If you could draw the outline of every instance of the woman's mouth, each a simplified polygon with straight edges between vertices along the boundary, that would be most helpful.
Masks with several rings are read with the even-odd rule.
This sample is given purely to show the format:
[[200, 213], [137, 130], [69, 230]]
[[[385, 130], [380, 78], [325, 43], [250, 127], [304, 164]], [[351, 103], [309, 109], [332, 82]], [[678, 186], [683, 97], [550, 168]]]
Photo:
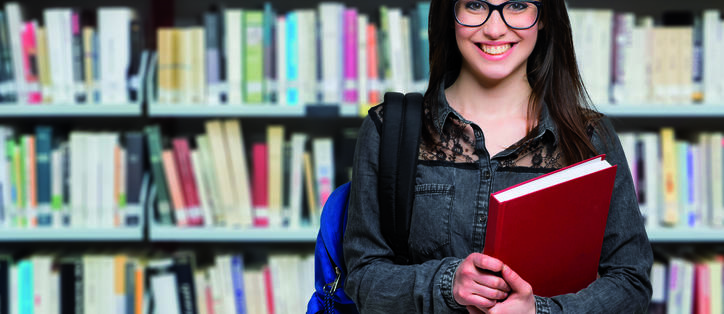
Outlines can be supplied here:
[[509, 43], [501, 45], [487, 45], [479, 43], [478, 42], [478, 47], [484, 52], [487, 54], [494, 55], [501, 55], [508, 51], [513, 45], [514, 44]]

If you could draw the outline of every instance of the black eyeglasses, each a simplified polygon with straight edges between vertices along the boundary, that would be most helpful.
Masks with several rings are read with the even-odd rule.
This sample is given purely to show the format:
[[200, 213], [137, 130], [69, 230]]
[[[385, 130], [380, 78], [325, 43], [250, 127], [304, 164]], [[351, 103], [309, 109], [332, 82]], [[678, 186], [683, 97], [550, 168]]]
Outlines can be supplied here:
[[457, 23], [463, 26], [470, 27], [477, 27], [483, 25], [490, 17], [493, 11], [498, 11], [504, 22], [507, 26], [513, 29], [528, 29], [534, 26], [538, 20], [542, 4], [540, 1], [524, 0], [515, 0], [507, 1], [499, 5], [494, 5], [485, 1], [479, 0], [455, 0], [454, 7], [454, 13]]

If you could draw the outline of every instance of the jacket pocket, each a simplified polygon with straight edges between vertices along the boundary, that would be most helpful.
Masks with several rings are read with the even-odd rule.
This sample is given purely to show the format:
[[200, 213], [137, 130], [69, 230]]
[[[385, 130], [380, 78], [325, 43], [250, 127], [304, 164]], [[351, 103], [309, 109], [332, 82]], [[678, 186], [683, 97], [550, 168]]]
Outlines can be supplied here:
[[450, 241], [450, 218], [452, 210], [454, 198], [454, 186], [443, 184], [423, 184], [415, 186], [415, 194], [411, 219], [409, 244], [412, 255], [418, 255], [425, 258], [435, 258], [442, 257], [442, 250], [444, 246], [449, 245]]

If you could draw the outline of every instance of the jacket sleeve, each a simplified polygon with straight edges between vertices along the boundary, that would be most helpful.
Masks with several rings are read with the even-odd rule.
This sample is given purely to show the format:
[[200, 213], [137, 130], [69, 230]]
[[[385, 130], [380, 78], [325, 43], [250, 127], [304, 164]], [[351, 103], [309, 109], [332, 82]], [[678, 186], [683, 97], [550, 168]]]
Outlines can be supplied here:
[[348, 275], [345, 285], [345, 292], [356, 304], [361, 313], [443, 313], [452, 312], [461, 307], [452, 301], [451, 286], [455, 270], [460, 262], [459, 258], [448, 258], [428, 261], [422, 264], [412, 265], [397, 265], [393, 263], [394, 253], [381, 234], [377, 189], [377, 180], [379, 145], [380, 137], [374, 122], [368, 117], [364, 121], [360, 129], [354, 160], [352, 185], [343, 248]]
[[607, 162], [618, 166], [610, 206], [599, 265], [600, 278], [578, 293], [562, 295], [549, 298], [536, 297], [537, 313], [646, 313], [652, 292], [649, 275], [653, 260], [652, 250], [644, 226], [630, 171], [620, 142], [609, 120], [603, 119], [594, 133], [592, 141], [599, 153], [605, 153]]

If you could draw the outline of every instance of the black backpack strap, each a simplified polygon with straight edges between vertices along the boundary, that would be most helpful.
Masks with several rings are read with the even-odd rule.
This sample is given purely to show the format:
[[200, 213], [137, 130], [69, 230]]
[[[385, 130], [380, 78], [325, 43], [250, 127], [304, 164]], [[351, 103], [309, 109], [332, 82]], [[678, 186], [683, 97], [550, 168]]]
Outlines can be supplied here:
[[403, 95], [399, 93], [386, 93], [384, 97], [384, 120], [380, 144], [378, 194], [380, 206], [380, 221], [383, 234], [395, 253], [396, 258], [395, 263], [402, 264], [409, 264], [408, 243], [411, 212], [414, 194], [414, 183], [419, 143], [422, 126], [422, 95], [418, 93]]

